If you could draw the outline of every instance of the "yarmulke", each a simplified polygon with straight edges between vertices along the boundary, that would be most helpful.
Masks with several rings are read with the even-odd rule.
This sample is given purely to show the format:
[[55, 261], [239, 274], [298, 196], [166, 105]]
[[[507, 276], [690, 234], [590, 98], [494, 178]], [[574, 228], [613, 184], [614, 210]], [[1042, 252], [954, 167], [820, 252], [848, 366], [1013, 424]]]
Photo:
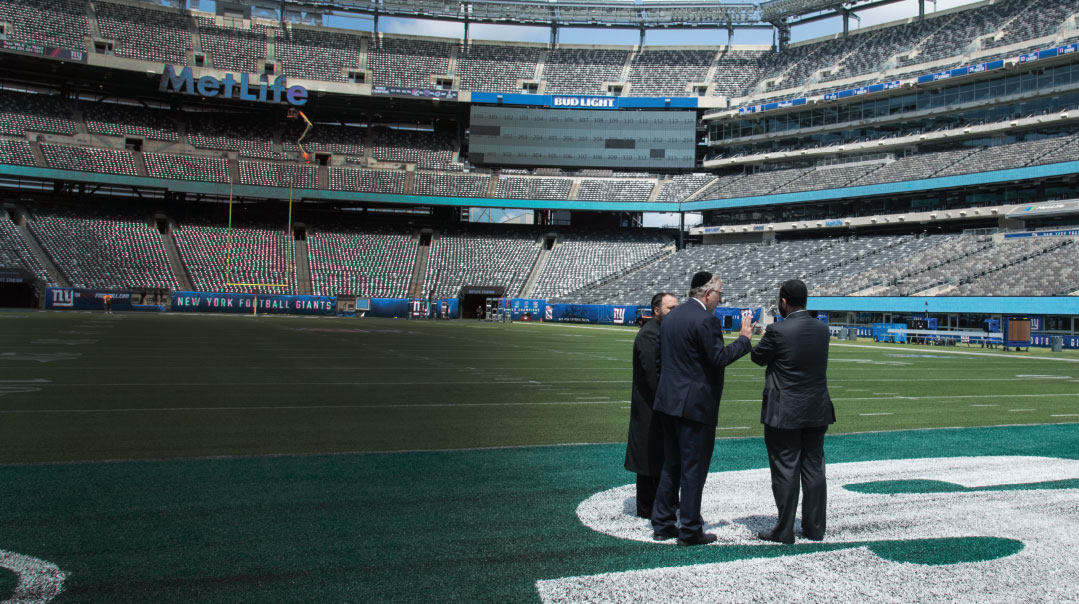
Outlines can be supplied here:
[[691, 289], [701, 287], [707, 284], [713, 277], [712, 273], [706, 271], [702, 271], [696, 273], [693, 277], [691, 283]]

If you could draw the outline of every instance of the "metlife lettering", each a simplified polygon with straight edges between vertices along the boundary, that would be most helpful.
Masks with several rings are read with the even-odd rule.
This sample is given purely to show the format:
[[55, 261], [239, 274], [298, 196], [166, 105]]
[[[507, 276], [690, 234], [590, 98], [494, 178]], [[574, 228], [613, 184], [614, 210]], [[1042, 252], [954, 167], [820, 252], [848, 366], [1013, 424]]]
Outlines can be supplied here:
[[236, 98], [240, 100], [270, 103], [287, 103], [294, 106], [304, 106], [308, 99], [308, 91], [302, 86], [288, 87], [286, 77], [282, 75], [275, 78], [271, 84], [261, 80], [256, 87], [252, 86], [248, 74], [241, 74], [238, 82], [232, 73], [226, 73], [222, 80], [209, 75], [194, 79], [191, 67], [184, 67], [178, 75], [173, 65], [164, 65], [159, 90], [163, 92], [178, 92], [183, 94], [213, 97], [220, 95], [226, 99]]

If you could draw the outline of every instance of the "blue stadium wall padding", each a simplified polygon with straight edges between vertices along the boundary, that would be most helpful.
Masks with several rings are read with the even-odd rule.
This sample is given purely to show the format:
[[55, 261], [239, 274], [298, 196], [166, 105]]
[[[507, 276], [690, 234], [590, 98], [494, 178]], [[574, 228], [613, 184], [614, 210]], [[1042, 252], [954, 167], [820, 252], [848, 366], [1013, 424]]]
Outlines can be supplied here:
[[619, 325], [624, 324], [632, 324], [636, 321], [637, 305], [604, 305], [582, 304], [557, 304], [546, 306], [545, 320], [556, 322]]
[[540, 299], [532, 299], [514, 298], [509, 300], [510, 306], [511, 320], [516, 321], [520, 320], [523, 314], [529, 314], [532, 320], [540, 320], [544, 318], [546, 306], [546, 300]]
[[403, 298], [372, 298], [370, 301], [370, 308], [365, 312], [365, 316], [387, 318], [408, 318], [408, 300]]
[[[213, 312], [236, 313], [255, 313], [256, 294], [177, 291], [171, 294], [171, 311], [176, 312]], [[258, 313], [277, 314], [326, 315], [336, 315], [337, 298], [332, 296], [280, 295], [258, 294], [257, 299], [257, 309]]]
[[807, 309], [821, 311], [884, 312], [915, 313], [923, 316], [927, 310], [931, 314], [949, 313], [966, 314], [1045, 315], [1079, 315], [1079, 296], [1012, 297], [1008, 296], [972, 297], [951, 296], [931, 297], [914, 296], [906, 297], [865, 297], [851, 296], [819, 297], [809, 296]]
[[103, 290], [76, 288], [58, 288], [48, 287], [46, 291], [45, 309], [81, 310], [104, 310], [104, 295], [112, 296], [111, 304], [112, 310], [132, 310], [130, 291]]

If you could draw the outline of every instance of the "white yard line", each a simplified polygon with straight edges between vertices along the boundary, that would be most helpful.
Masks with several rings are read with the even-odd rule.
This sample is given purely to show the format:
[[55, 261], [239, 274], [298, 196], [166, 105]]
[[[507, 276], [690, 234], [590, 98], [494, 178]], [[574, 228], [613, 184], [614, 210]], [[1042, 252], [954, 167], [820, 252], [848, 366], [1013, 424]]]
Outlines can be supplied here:
[[[1036, 356], [1025, 356], [1019, 357], [1007, 354], [977, 352], [969, 351], [958, 351], [932, 350], [932, 354], [951, 354], [990, 357], [1011, 360], [1043, 360], [1065, 362], [1079, 363], [1079, 358], [1067, 358]], [[879, 350], [898, 350], [910, 352], [912, 348], [906, 347], [885, 346], [879, 345], [863, 345], [853, 344], [831, 343], [829, 347], [836, 347], [857, 348]]]

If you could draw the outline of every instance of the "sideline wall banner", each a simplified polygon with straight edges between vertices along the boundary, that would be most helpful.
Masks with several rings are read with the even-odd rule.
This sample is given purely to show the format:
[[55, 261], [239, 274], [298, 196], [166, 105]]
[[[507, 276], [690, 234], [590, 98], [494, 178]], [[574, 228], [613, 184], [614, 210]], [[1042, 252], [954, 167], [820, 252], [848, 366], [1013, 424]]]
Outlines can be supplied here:
[[634, 324], [636, 319], [637, 305], [617, 305], [571, 304], [546, 305], [547, 310], [545, 320], [557, 322], [576, 323], [627, 325]]
[[532, 321], [537, 321], [544, 320], [545, 316], [546, 300], [540, 299], [532, 299], [514, 298], [510, 300], [510, 306], [511, 320], [516, 321], [520, 321], [523, 314], [529, 314]]
[[[194, 292], [180, 291], [171, 293], [171, 310], [175, 312], [205, 312], [254, 313], [256, 294]], [[257, 298], [257, 310], [261, 313], [280, 314], [335, 315], [337, 303], [335, 296], [280, 295], [260, 294]]]
[[101, 290], [77, 288], [57, 288], [51, 287], [46, 289], [45, 308], [63, 310], [104, 310], [104, 298], [106, 294], [112, 297], [111, 304], [112, 310], [132, 310], [130, 291]]

